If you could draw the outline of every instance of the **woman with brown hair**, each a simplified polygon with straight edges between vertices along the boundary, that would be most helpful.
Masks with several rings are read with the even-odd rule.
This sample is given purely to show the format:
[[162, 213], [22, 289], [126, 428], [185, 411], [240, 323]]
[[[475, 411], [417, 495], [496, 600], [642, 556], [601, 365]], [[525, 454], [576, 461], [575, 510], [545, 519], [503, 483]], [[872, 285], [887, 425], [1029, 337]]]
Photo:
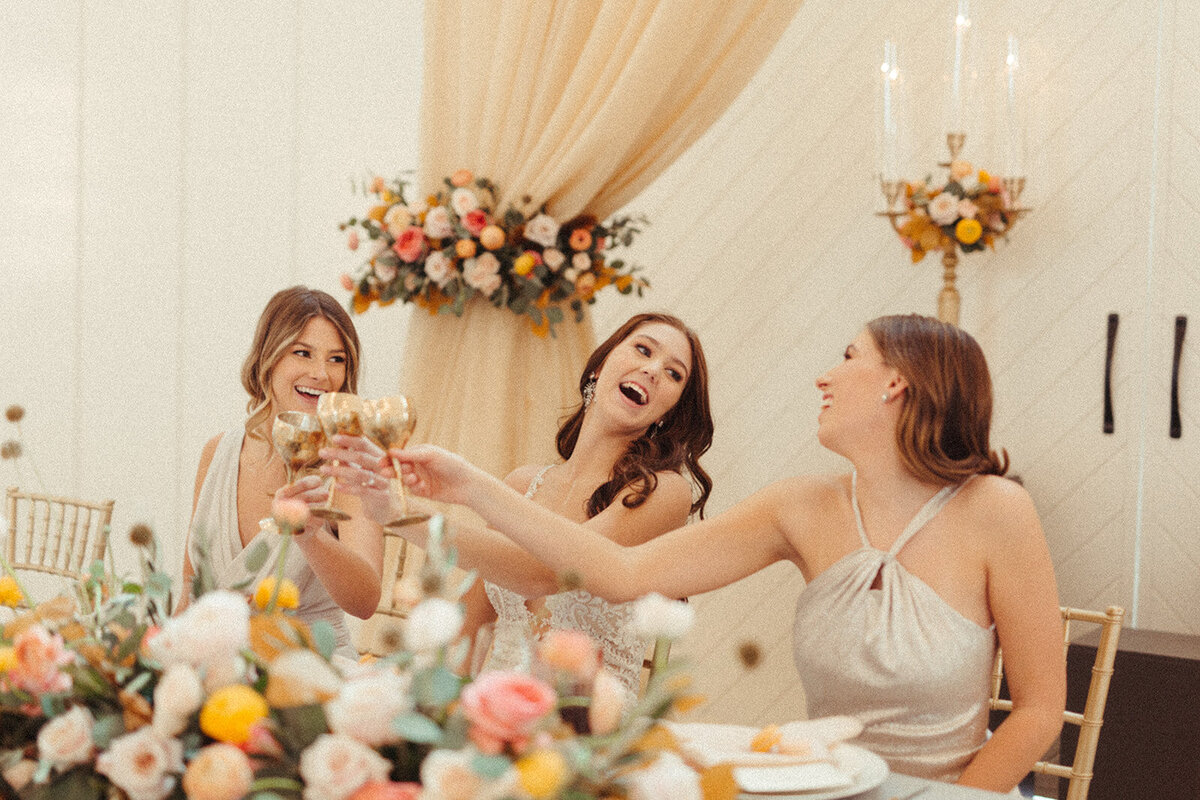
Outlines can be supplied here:
[[[245, 424], [209, 439], [202, 451], [196, 479], [192, 521], [184, 567], [184, 600], [189, 599], [196, 568], [203, 563], [212, 569], [215, 586], [226, 587], [247, 583], [248, 591], [273, 571], [282, 539], [277, 534], [260, 532], [259, 520], [270, 516], [273, 498], [298, 497], [313, 505], [324, 502], [328, 496], [320, 479], [312, 475], [287, 486], [284, 464], [272, 446], [271, 433], [275, 417], [286, 410], [315, 414], [318, 397], [325, 392], [356, 392], [359, 364], [359, 339], [348, 314], [330, 294], [297, 286], [275, 293], [262, 312], [240, 377], [249, 397]], [[357, 500], [350, 497], [347, 511], [353, 516], [335, 528], [313, 516], [295, 536], [286, 557], [285, 576], [299, 587], [298, 618], [308, 622], [325, 619], [334, 629], [339, 653], [354, 658], [343, 611], [367, 619], [377, 608], [381, 592], [383, 542], [380, 526], [358, 515]], [[259, 569], [251, 569], [245, 562], [255, 539], [267, 544], [270, 555]]]
[[[573, 571], [593, 594], [621, 602], [652, 591], [674, 598], [723, 587], [782, 559], [794, 562], [808, 583], [796, 606], [794, 654], [812, 717], [847, 714], [865, 724], [859, 743], [884, 757], [894, 771], [1002, 791], [1012, 790], [1059, 732], [1065, 697], [1065, 673], [1056, 585], [1048, 550], [1032, 500], [1018, 484], [1003, 477], [1008, 460], [990, 449], [991, 385], [983, 353], [968, 333], [930, 318], [912, 315], [873, 319], [847, 348], [843, 361], [816, 380], [821, 398], [819, 442], [849, 460], [853, 470], [842, 475], [793, 477], [774, 483], [714, 518], [675, 530], [640, 547], [623, 548], [538, 507], [453, 454], [425, 445], [395, 452], [415, 493], [468, 507], [559, 572]], [[989, 675], [997, 640], [1003, 648], [1014, 710], [989, 739], [987, 732]]]
[[[563, 423], [556, 438], [560, 464], [520, 466], [502, 484], [520, 499], [571, 526], [582, 527], [618, 547], [637, 546], [684, 524], [691, 514], [702, 516], [712, 483], [698, 460], [710, 446], [713, 433], [706, 363], [698, 337], [680, 320], [668, 314], [636, 314], [593, 351], [579, 378], [581, 404]], [[494, 637], [484, 669], [523, 669], [529, 666], [531, 642], [544, 630], [569, 628], [584, 631], [598, 644], [606, 667], [635, 697], [647, 644], [634, 633], [629, 604], [611, 604], [585, 591], [563, 591], [557, 573], [497, 532], [455, 525], [453, 544], [463, 565], [477, 570], [486, 582], [475, 596], [475, 620], [495, 618]], [[380, 522], [397, 516], [380, 475], [382, 451], [359, 437], [336, 437], [344, 447], [321, 452], [328, 459], [323, 471], [337, 476], [339, 485], [362, 496], [365, 513]], [[423, 546], [424, 526], [409, 526], [398, 531]], [[329, 459], [343, 463], [335, 469]]]

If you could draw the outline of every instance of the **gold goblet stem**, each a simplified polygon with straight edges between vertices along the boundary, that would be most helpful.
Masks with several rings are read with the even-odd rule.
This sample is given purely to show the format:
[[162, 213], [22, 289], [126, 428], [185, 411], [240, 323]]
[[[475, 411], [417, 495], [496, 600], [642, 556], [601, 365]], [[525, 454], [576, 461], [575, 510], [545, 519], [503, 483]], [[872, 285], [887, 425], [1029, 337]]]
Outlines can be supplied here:
[[416, 523], [424, 522], [430, 519], [430, 515], [424, 512], [414, 513], [410, 512], [407, 500], [407, 495], [404, 485], [402, 474], [398, 460], [393, 456], [390, 460], [397, 477], [398, 491], [401, 503], [401, 516], [387, 523], [384, 527], [391, 528], [397, 528]]

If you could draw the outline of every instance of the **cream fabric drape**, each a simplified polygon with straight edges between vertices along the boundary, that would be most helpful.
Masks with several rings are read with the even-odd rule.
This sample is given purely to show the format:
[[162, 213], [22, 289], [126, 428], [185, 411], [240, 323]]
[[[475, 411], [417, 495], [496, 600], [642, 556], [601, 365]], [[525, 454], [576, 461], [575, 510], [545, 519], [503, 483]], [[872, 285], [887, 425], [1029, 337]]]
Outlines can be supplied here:
[[[749, 80], [799, 7], [800, 0], [427, 0], [425, 7], [425, 57], [418, 184], [426, 192], [460, 167], [491, 179], [500, 189], [499, 210], [512, 203], [531, 211], [542, 204], [561, 221], [585, 211], [604, 219], [629, 201], [708, 128]], [[579, 403], [578, 377], [595, 341], [589, 318], [577, 325], [569, 315], [552, 340], [534, 337], [524, 319], [477, 300], [460, 319], [413, 310], [401, 373], [402, 390], [414, 398], [419, 418], [415, 439], [447, 446], [500, 476], [521, 464], [555, 459], [553, 437], [560, 417]]]

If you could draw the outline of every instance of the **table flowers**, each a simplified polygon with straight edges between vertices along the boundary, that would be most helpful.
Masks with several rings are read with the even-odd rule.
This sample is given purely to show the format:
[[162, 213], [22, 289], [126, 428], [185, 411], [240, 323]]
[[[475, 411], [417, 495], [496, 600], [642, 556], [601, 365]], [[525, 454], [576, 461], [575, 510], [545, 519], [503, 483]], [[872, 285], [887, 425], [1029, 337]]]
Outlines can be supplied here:
[[342, 274], [342, 285], [352, 294], [351, 309], [362, 314], [374, 304], [414, 303], [434, 313], [462, 314], [468, 301], [480, 296], [495, 306], [528, 318], [531, 329], [540, 336], [553, 335], [554, 326], [564, 319], [564, 307], [573, 311], [576, 321], [582, 320], [583, 305], [594, 303], [596, 292], [610, 285], [622, 294], [641, 293], [650, 284], [635, 274], [639, 269], [609, 255], [617, 248], [629, 246], [647, 220], [621, 215], [603, 223], [585, 214], [563, 221], [548, 214], [544, 207], [530, 214], [511, 206], [502, 211], [496, 208], [496, 188], [491, 181], [463, 169], [444, 179], [442, 189], [424, 199], [409, 200], [406, 181], [374, 178], [367, 190], [376, 200], [365, 216], [341, 223], [350, 250], [367, 249], [367, 260], [354, 274]]
[[905, 183], [903, 187], [903, 208], [897, 212], [896, 228], [901, 240], [910, 251], [913, 263], [920, 262], [930, 250], [946, 252], [956, 249], [964, 253], [974, 252], [993, 247], [996, 236], [1005, 236], [1021, 209], [1016, 208], [1002, 179], [981, 169], [977, 171], [968, 161], [955, 160], [950, 163], [950, 174], [945, 184], [933, 185], [931, 178], [915, 183]]
[[[540, 643], [532, 674], [492, 672], [472, 681], [453, 671], [467, 656], [457, 601], [471, 580], [453, 581], [454, 553], [445, 544], [440, 518], [434, 518], [416, 602], [393, 653], [367, 664], [331, 659], [332, 631], [301, 623], [280, 604], [277, 581], [265, 603], [251, 601], [258, 588], [212, 589], [202, 563], [197, 565], [198, 596], [172, 617], [171, 582], [153, 563], [154, 542], [143, 525], [136, 540], [144, 555], [140, 580], [116, 577], [99, 562], [67, 595], [10, 613], [0, 635], [0, 796], [43, 799], [212, 800], [400, 800], [466, 798], [585, 800], [646, 797], [665, 785], [674, 797], [733, 798], [733, 784], [720, 769], [707, 776], [676, 768], [671, 736], [656, 721], [695, 702], [674, 665], [659, 672], [629, 714], [620, 714], [624, 696], [611, 691], [615, 682], [598, 663], [595, 647], [573, 632], [555, 632]], [[643, 615], [648, 631], [663, 636], [679, 631], [678, 619], [654, 606]], [[274, 525], [285, 536], [296, 521], [291, 514], [276, 512]]]

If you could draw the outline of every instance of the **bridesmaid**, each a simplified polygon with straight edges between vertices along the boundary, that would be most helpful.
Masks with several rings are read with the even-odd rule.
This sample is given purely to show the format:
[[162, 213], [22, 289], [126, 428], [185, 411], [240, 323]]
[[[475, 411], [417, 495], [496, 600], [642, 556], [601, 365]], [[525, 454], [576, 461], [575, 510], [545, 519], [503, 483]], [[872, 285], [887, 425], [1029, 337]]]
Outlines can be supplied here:
[[[269, 516], [273, 497], [299, 497], [315, 506], [328, 497], [317, 475], [286, 485], [284, 464], [270, 443], [274, 417], [287, 410], [315, 414], [318, 396], [329, 391], [356, 392], [359, 363], [359, 339], [349, 315], [329, 293], [298, 286], [275, 293], [262, 313], [240, 376], [249, 397], [245, 422], [209, 440], [202, 450], [195, 485], [194, 506], [184, 567], [184, 603], [190, 596], [196, 567], [203, 562], [211, 566], [216, 586], [228, 587], [252, 578], [248, 591], [274, 570], [274, 556], [252, 574], [245, 562], [250, 542], [261, 538], [276, 554], [282, 541], [277, 534], [260, 533], [259, 520]], [[382, 528], [359, 515], [357, 498], [350, 497], [345, 508], [353, 516], [335, 528], [312, 516], [287, 552], [285, 576], [299, 587], [298, 617], [308, 622], [324, 620], [333, 625], [340, 655], [355, 659], [344, 611], [365, 619], [375, 613], [381, 594], [383, 545]]]
[[[821, 395], [819, 442], [850, 461], [851, 470], [841, 475], [793, 477], [776, 482], [714, 518], [629, 549], [542, 508], [453, 454], [428, 445], [397, 451], [407, 483], [420, 495], [467, 506], [556, 570], [578, 572], [586, 589], [613, 601], [627, 600], [653, 590], [674, 598], [712, 591], [783, 559], [795, 563], [806, 582], [795, 613], [795, 658], [813, 716], [857, 715], [866, 727], [860, 742], [878, 753], [898, 772], [1001, 791], [1011, 791], [1060, 731], [1065, 698], [1065, 669], [1055, 577], [1043, 532], [1029, 495], [1016, 482], [1003, 478], [1008, 460], [988, 446], [993, 393], [985, 359], [976, 341], [957, 327], [912, 314], [874, 319], [846, 349], [843, 360], [815, 381]], [[987, 732], [989, 676], [997, 639], [1003, 648], [1014, 710], [989, 739]]]

